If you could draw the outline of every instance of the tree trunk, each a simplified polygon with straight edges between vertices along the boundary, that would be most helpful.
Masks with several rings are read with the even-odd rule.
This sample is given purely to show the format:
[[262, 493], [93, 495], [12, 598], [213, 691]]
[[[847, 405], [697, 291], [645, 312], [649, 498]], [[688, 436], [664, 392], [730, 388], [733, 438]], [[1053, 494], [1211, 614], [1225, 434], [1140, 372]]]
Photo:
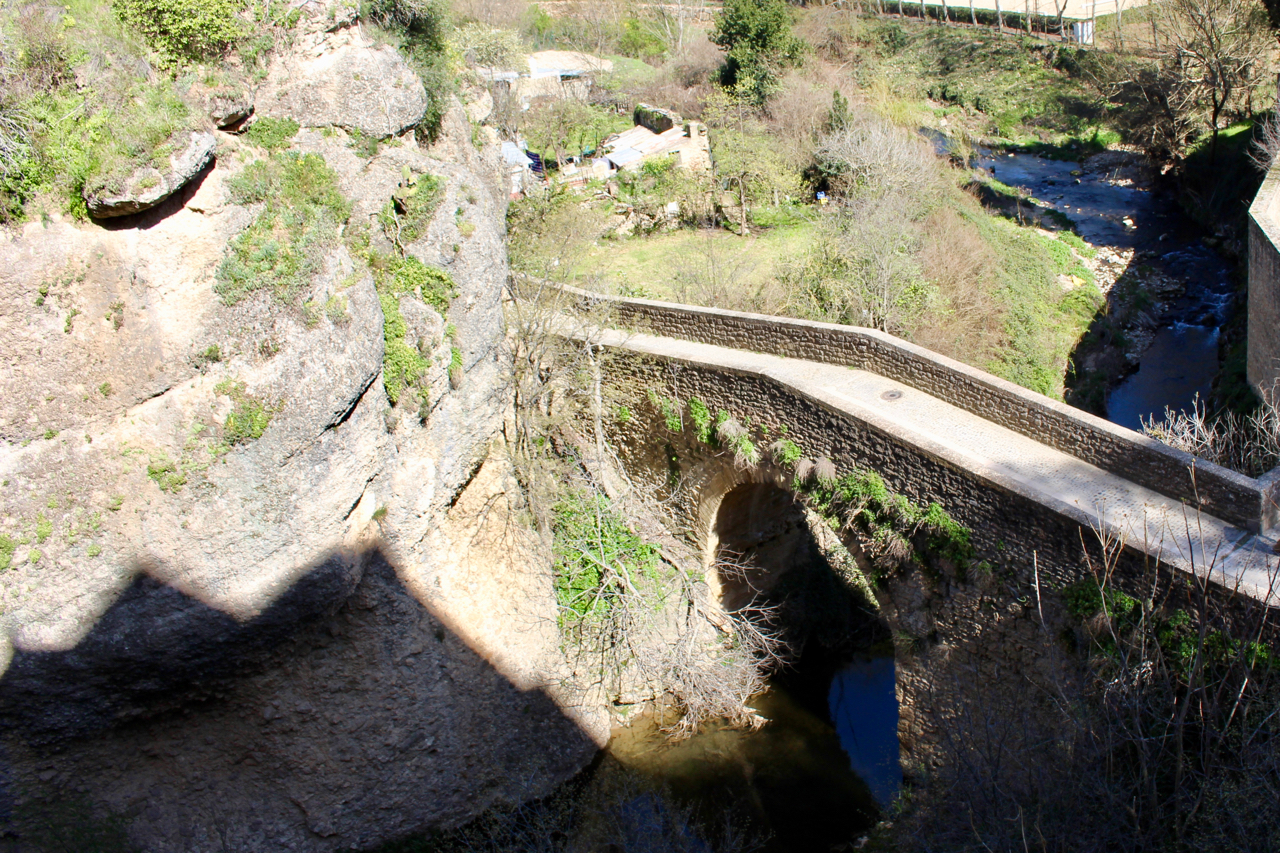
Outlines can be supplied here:
[[1000, 4], [1000, 0], [995, 0], [995, 6], [997, 17], [997, 29], [998, 35], [1003, 35], [1004, 23]]
[[970, 7], [971, 20], [971, 24], [976, 27], [977, 25], [975, 8], [974, 7], [974, 0], [970, 0], [969, 9]]

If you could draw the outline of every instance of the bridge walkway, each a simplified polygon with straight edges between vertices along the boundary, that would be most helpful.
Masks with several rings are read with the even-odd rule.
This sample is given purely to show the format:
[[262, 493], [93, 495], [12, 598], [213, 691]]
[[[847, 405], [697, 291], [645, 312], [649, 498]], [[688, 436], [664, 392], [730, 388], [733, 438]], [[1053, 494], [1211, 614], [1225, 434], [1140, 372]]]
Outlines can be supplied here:
[[981, 478], [1028, 495], [1067, 516], [1122, 535], [1126, 543], [1144, 549], [1171, 565], [1202, 575], [1208, 566], [1219, 582], [1273, 603], [1280, 603], [1280, 595], [1268, 575], [1268, 564], [1274, 568], [1276, 535], [1260, 536], [1189, 508], [1174, 500], [902, 383], [865, 370], [638, 333], [609, 330], [601, 333], [600, 343], [637, 353], [734, 372], [758, 374], [783, 384], [812, 399], [883, 430]]

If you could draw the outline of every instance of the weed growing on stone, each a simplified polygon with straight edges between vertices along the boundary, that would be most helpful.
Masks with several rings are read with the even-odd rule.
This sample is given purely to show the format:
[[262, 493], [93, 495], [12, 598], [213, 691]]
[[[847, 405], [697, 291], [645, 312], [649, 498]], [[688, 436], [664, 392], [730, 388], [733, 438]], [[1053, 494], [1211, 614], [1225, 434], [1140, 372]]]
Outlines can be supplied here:
[[697, 398], [689, 398], [688, 407], [691, 421], [694, 425], [698, 440], [705, 444], [711, 444], [714, 440], [714, 432], [712, 426], [712, 416], [710, 411], [703, 401]]
[[378, 214], [378, 221], [385, 235], [398, 247], [412, 244], [424, 236], [443, 194], [443, 182], [435, 176], [415, 173], [405, 167], [399, 184], [392, 197]]
[[156, 483], [163, 492], [170, 493], [179, 493], [188, 480], [186, 472], [176, 463], [165, 454], [159, 453], [153, 457], [147, 468], [147, 476]]
[[947, 560], [961, 576], [976, 556], [976, 551], [971, 542], [971, 532], [952, 518], [940, 504], [934, 503], [922, 508], [902, 495], [891, 492], [882, 477], [873, 470], [857, 470], [844, 476], [825, 481], [815, 477], [799, 483], [803, 499], [837, 532], [852, 528], [862, 533], [875, 566], [884, 574], [904, 564], [915, 563], [931, 573], [936, 572], [935, 560]]
[[300, 125], [291, 118], [278, 119], [269, 117], [258, 117], [245, 133], [245, 137], [253, 144], [273, 153], [287, 149], [300, 129]]
[[427, 360], [419, 351], [406, 342], [407, 326], [400, 311], [398, 297], [390, 293], [379, 293], [384, 317], [384, 351], [383, 380], [388, 398], [393, 405], [398, 402], [405, 389], [416, 385], [429, 367]]
[[347, 298], [339, 294], [333, 294], [327, 300], [324, 307], [325, 315], [334, 326], [342, 325], [349, 321], [349, 306]]
[[337, 176], [319, 155], [286, 153], [253, 162], [229, 182], [229, 196], [234, 203], [265, 205], [249, 228], [233, 240], [218, 271], [215, 289], [227, 305], [235, 304], [263, 289], [282, 302], [292, 303], [322, 267], [325, 256], [339, 245], [338, 228], [350, 216], [350, 206], [338, 188]]
[[4, 534], [0, 534], [0, 570], [7, 570], [11, 565], [13, 555], [17, 547], [17, 543], [9, 536]]
[[223, 441], [228, 447], [259, 439], [265, 432], [275, 411], [247, 393], [245, 383], [231, 380], [224, 380], [215, 387], [215, 393], [229, 397], [235, 405], [232, 411], [228, 414], [223, 426]]

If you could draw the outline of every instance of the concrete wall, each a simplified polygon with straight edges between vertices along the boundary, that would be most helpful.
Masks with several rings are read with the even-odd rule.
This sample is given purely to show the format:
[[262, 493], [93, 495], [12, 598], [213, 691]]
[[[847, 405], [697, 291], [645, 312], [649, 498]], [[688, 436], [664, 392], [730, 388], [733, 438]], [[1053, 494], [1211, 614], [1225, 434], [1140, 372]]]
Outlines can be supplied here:
[[1249, 210], [1249, 253], [1248, 356], [1247, 373], [1250, 384], [1260, 393], [1271, 393], [1280, 377], [1280, 247], [1280, 165], [1271, 169], [1258, 192]]
[[616, 324], [668, 337], [861, 368], [901, 382], [1153, 490], [1192, 505], [1233, 524], [1255, 531], [1267, 530], [1280, 522], [1280, 481], [1261, 482], [1168, 447], [1159, 442], [887, 334], [875, 330], [637, 299], [620, 299], [583, 293], [584, 298], [607, 299], [615, 306]]

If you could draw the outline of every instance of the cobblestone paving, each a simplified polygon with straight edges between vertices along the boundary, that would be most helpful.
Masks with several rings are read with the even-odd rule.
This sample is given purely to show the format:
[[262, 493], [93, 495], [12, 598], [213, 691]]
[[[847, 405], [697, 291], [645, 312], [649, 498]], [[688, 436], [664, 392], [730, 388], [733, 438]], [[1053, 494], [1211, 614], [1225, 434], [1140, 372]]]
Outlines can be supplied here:
[[1253, 535], [1216, 518], [1195, 512], [1181, 503], [901, 383], [867, 371], [656, 336], [609, 331], [604, 334], [603, 343], [642, 353], [724, 369], [757, 373], [790, 386], [798, 392], [890, 433], [1002, 488], [1012, 488], [1061, 513], [1104, 529], [1172, 565], [1201, 574], [1208, 568], [1225, 585], [1239, 586], [1256, 597], [1280, 604], [1280, 585], [1271, 581], [1278, 560], [1272, 550], [1277, 538]]

